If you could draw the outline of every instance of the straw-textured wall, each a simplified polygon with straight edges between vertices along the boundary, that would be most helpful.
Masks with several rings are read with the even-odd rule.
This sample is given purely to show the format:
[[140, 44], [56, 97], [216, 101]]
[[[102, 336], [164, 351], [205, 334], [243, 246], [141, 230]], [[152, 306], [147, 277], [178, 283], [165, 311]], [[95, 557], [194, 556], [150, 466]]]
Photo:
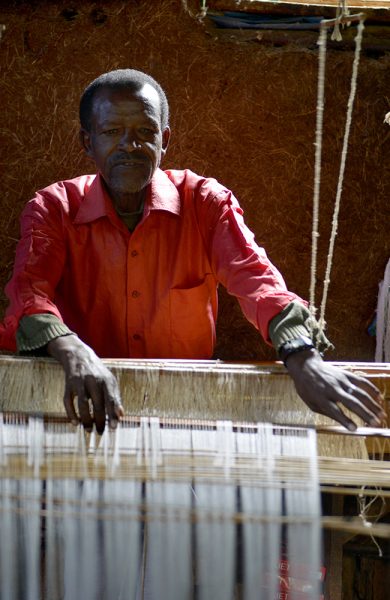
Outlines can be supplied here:
[[[158, 79], [167, 91], [171, 107], [172, 142], [164, 166], [189, 169], [215, 177], [233, 190], [240, 201], [259, 244], [264, 245], [275, 264], [281, 269], [291, 289], [307, 298], [309, 287], [315, 115], [316, 111], [317, 51], [287, 45], [282, 48], [218, 38], [185, 11], [181, 0], [136, 0], [114, 2], [3, 2], [0, 6], [0, 22], [6, 26], [0, 43], [1, 87], [1, 138], [0, 285], [2, 289], [11, 272], [20, 211], [35, 190], [54, 181], [94, 170], [79, 148], [77, 113], [79, 96], [86, 83], [104, 71], [128, 66], [145, 70]], [[328, 333], [336, 347], [331, 359], [372, 360], [374, 342], [365, 331], [375, 308], [378, 284], [390, 253], [389, 218], [389, 126], [382, 121], [390, 108], [389, 55], [373, 56], [362, 55], [331, 283], [327, 311]], [[337, 179], [353, 53], [333, 50], [328, 52], [318, 280], [321, 289]], [[222, 293], [221, 298], [218, 356], [228, 359], [272, 359], [275, 354], [260, 341], [254, 329], [241, 317], [236, 301]]]

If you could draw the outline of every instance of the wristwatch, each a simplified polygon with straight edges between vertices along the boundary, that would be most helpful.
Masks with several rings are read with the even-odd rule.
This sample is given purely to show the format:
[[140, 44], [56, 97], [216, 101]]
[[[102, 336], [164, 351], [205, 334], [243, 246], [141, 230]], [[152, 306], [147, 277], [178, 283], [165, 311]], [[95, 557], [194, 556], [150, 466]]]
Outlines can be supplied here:
[[281, 345], [278, 351], [279, 358], [281, 359], [286, 366], [286, 361], [289, 356], [296, 353], [301, 351], [310, 349], [314, 349], [315, 347], [311, 338], [305, 336], [301, 336], [301, 337], [287, 341]]

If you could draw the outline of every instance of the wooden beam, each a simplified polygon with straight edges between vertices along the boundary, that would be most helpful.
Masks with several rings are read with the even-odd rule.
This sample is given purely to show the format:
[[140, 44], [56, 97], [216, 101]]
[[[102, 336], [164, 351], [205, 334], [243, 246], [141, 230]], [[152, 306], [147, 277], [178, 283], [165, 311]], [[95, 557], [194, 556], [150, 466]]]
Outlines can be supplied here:
[[[251, 42], [265, 46], [283, 46], [292, 44], [297, 47], [310, 48], [317, 48], [318, 29], [308, 30], [266, 28], [266, 22], [260, 29], [254, 28], [219, 28], [210, 17], [204, 21], [207, 30], [214, 38], [228, 42], [249, 43]], [[236, 0], [208, 0], [208, 15], [211, 17], [225, 11], [254, 12], [259, 15], [290, 16], [311, 16], [322, 17], [327, 20], [335, 18], [336, 13], [336, 7], [327, 5], [313, 5], [297, 0], [290, 2], [272, 1], [267, 0], [259, 1], [243, 1], [237, 4]], [[390, 9], [361, 9], [366, 18], [362, 46], [363, 51], [379, 55], [390, 50]], [[349, 50], [354, 49], [356, 32], [355, 28], [345, 27], [342, 31], [342, 41], [336, 41], [328, 40], [328, 49]], [[313, 0], [320, 2], [333, 2], [336, 0]], [[370, 0], [354, 0], [354, 2], [366, 3]], [[390, 5], [390, 0], [379, 0], [385, 2]], [[357, 14], [356, 8], [350, 12]]]
[[[314, 15], [321, 15], [327, 18], [332, 18], [336, 15], [336, 11], [338, 6], [338, 0], [313, 0], [309, 2], [306, 0], [243, 0], [238, 3], [237, 0], [208, 0], [207, 4], [209, 11], [228, 11], [249, 12], [261, 14], [274, 14]], [[350, 0], [347, 5], [352, 12], [363, 11], [368, 19], [375, 21], [385, 21], [390, 22], [390, 0]]]
[[[209, 1], [208, 4], [211, 8], [212, 5], [230, 5], [229, 10], [233, 10], [233, 4], [238, 11], [255, 11], [263, 5], [303, 5], [309, 7], [315, 6], [338, 7], [339, 3], [339, 0], [259, 0], [243, 0], [239, 3], [235, 0], [216, 0], [214, 1]], [[347, 4], [350, 9], [360, 8], [381, 9], [390, 9], [390, 0], [347, 0]]]

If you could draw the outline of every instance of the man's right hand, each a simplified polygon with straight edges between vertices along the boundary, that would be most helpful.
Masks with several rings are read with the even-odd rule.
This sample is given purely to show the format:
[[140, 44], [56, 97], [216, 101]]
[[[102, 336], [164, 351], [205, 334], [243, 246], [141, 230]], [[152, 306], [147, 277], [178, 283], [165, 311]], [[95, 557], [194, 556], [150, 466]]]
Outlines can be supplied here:
[[[87, 431], [91, 431], [95, 422], [98, 433], [103, 433], [107, 414], [110, 428], [115, 428], [124, 412], [121, 402], [119, 387], [114, 376], [90, 347], [85, 344], [75, 335], [66, 335], [51, 340], [47, 346], [48, 354], [58, 360], [64, 368], [65, 374], [65, 382], [64, 405], [68, 417], [74, 425], [81, 422]], [[74, 404], [75, 397], [77, 397], [79, 415], [77, 415]], [[89, 399], [92, 401], [93, 413], [91, 414]]]

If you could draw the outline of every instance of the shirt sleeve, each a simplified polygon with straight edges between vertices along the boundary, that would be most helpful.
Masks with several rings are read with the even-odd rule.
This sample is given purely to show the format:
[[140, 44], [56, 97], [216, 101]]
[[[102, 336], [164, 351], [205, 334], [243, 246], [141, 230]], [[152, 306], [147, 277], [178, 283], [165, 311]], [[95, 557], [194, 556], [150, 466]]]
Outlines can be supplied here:
[[319, 351], [323, 352], [333, 347], [325, 335], [323, 331], [320, 330], [317, 322], [313, 320], [313, 327], [310, 326], [311, 316], [310, 311], [301, 303], [296, 301], [292, 301], [276, 316], [272, 319], [269, 325], [269, 335], [273, 345], [277, 351], [286, 342], [304, 336], [311, 337]]
[[16, 333], [16, 343], [18, 352], [22, 354], [40, 354], [45, 353], [45, 348], [49, 341], [61, 336], [68, 335], [73, 333], [66, 325], [53, 314], [33, 314], [35, 315], [25, 316], [21, 318], [18, 329]]
[[[307, 303], [297, 295], [289, 291], [281, 274], [268, 258], [264, 249], [255, 242], [254, 235], [248, 228], [243, 219], [243, 212], [234, 196], [228, 191], [224, 191], [216, 196], [209, 206], [210, 212], [209, 216], [212, 231], [210, 253], [213, 271], [218, 281], [224, 285], [229, 293], [236, 296], [243, 312], [246, 317], [260, 332], [267, 343], [273, 345], [269, 332], [269, 325], [273, 318], [277, 316], [293, 301], [306, 308]], [[304, 324], [300, 324], [299, 331], [303, 331]], [[307, 331], [305, 327], [305, 336]]]
[[[62, 316], [54, 301], [56, 288], [62, 274], [66, 257], [65, 242], [62, 221], [61, 208], [56, 199], [39, 194], [26, 205], [21, 217], [21, 237], [17, 246], [13, 274], [5, 289], [9, 302], [1, 332], [1, 346], [14, 351], [16, 334], [22, 316], [46, 313], [56, 316], [58, 321], [62, 322]], [[21, 344], [24, 336], [23, 332], [19, 334]]]

